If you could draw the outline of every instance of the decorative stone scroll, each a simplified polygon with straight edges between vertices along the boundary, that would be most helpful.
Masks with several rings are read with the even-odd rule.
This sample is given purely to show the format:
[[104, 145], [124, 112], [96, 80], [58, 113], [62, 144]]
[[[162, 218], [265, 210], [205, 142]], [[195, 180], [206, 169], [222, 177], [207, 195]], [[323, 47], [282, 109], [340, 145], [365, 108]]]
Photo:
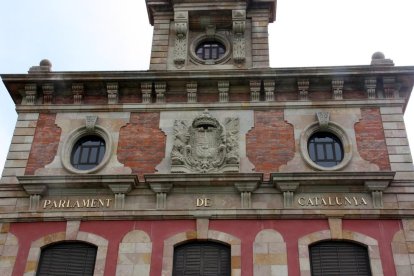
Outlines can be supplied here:
[[89, 115], [91, 116], [86, 116], [85, 121], [85, 125], [87, 132], [94, 132], [96, 123], [98, 118], [96, 115]]
[[236, 188], [240, 193], [241, 197], [241, 208], [250, 208], [252, 207], [251, 194], [254, 190], [256, 190], [259, 184], [258, 182], [248, 182], [244, 183], [236, 183], [234, 184]]
[[108, 104], [117, 104], [118, 102], [119, 93], [118, 88], [118, 83], [107, 83], [107, 88], [108, 100]]
[[54, 85], [51, 83], [46, 84], [42, 85], [43, 95], [43, 103], [46, 104], [52, 104], [53, 100], [54, 89]]
[[273, 80], [264, 80], [263, 83], [264, 83], [265, 99], [267, 101], [274, 101], [275, 97], [275, 81]]
[[29, 105], [33, 105], [36, 103], [37, 95], [37, 88], [36, 84], [26, 84], [25, 87], [25, 94], [26, 104]]
[[165, 101], [166, 86], [166, 82], [157, 82], [155, 83], [156, 101], [158, 103], [164, 103]]
[[368, 78], [366, 79], [365, 80], [365, 89], [368, 99], [375, 99], [376, 97], [376, 88], [377, 82], [376, 78]]
[[229, 100], [229, 82], [227, 81], [220, 81], [218, 82], [219, 98], [219, 102], [228, 102]]
[[186, 11], [179, 11], [181, 12], [177, 12], [174, 14], [175, 28], [176, 34], [174, 50], [174, 62], [177, 68], [181, 68], [184, 66], [187, 56], [187, 43], [188, 21], [188, 12]]
[[395, 77], [383, 77], [384, 96], [388, 99], [397, 98], [399, 97], [398, 89], [397, 88], [397, 84], [395, 80]]
[[206, 110], [195, 118], [191, 123], [186, 120], [176, 120], [173, 127], [174, 139], [171, 155], [171, 172], [175, 173], [182, 172], [186, 173], [235, 172], [239, 171], [240, 158], [239, 157], [239, 118], [225, 118], [223, 125]]
[[256, 102], [260, 101], [261, 82], [260, 80], [251, 80], [250, 83], [250, 97], [252, 102]]
[[48, 189], [46, 185], [23, 185], [23, 187], [28, 194], [29, 194], [30, 198], [29, 206], [29, 210], [34, 211], [35, 211], [39, 208], [40, 204], [40, 200], [42, 196], [46, 193]]
[[142, 103], [151, 103], [152, 85], [152, 83], [150, 82], [145, 82], [141, 83]]
[[82, 104], [84, 92], [84, 85], [81, 83], [75, 83], [73, 84], [72, 85], [72, 91], [74, 99], [74, 104]]
[[322, 112], [316, 112], [316, 115], [319, 123], [319, 127], [322, 128], [327, 128], [329, 123], [330, 117], [330, 113], [328, 112], [324, 112], [320, 111]]
[[365, 186], [372, 194], [372, 200], [374, 208], [383, 208], [383, 192], [389, 185], [389, 181], [365, 181]]
[[299, 182], [276, 182], [275, 184], [278, 189], [283, 192], [284, 204], [284, 208], [291, 208], [293, 204], [294, 194], [295, 190], [296, 191], [300, 184]]
[[114, 208], [117, 209], [124, 209], [125, 203], [125, 195], [131, 191], [132, 189], [132, 185], [130, 184], [110, 184], [108, 186], [114, 194], [114, 200], [115, 198], [114, 204]]
[[343, 98], [343, 91], [344, 81], [340, 79], [336, 79], [332, 80], [332, 87], [333, 99], [338, 100], [344, 99]]
[[233, 26], [233, 59], [235, 63], [239, 66], [241, 66], [241, 64], [245, 62], [246, 56], [246, 49], [245, 51], [246, 45], [244, 36], [246, 25], [246, 11], [244, 10], [233, 10], [232, 12]]
[[187, 98], [187, 102], [190, 103], [196, 103], [197, 101], [197, 82], [189, 82], [186, 84]]
[[308, 100], [309, 88], [309, 80], [301, 79], [303, 80], [298, 80], [297, 82], [299, 94], [299, 100]]

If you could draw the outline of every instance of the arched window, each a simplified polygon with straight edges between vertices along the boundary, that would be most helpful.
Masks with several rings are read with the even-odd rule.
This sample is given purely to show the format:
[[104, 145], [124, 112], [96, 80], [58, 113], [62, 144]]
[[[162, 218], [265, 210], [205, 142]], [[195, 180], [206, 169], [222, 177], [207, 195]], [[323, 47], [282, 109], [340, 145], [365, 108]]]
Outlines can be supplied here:
[[50, 245], [42, 249], [38, 268], [36, 276], [93, 276], [94, 271], [97, 249], [98, 248], [87, 243], [79, 242], [64, 242]]
[[356, 243], [343, 241], [323, 241], [310, 246], [309, 250], [312, 276], [324, 276], [328, 275], [347, 276], [370, 276], [371, 272], [368, 252], [367, 248]]
[[175, 247], [174, 253], [173, 276], [197, 276], [201, 275], [206, 276], [231, 276], [231, 263], [230, 246], [225, 245], [213, 242], [189, 242]]

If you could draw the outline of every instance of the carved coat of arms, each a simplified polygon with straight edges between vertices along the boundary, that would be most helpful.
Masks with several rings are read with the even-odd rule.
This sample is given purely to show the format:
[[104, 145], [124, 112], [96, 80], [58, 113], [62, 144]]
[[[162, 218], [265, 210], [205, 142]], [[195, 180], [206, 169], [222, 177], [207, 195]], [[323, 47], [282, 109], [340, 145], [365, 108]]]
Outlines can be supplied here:
[[208, 110], [196, 117], [192, 122], [184, 120], [176, 120], [174, 123], [174, 141], [171, 156], [171, 172], [203, 173], [231, 171], [235, 172], [239, 171], [239, 118], [225, 118], [223, 127], [216, 118], [212, 117]]

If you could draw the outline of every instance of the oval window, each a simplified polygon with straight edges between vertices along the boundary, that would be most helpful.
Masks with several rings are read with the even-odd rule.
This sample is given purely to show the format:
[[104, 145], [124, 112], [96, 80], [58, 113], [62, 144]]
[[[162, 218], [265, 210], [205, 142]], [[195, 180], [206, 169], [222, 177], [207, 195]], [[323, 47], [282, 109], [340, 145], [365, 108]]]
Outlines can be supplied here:
[[200, 59], [205, 60], [216, 60], [224, 56], [226, 52], [226, 50], [225, 46], [221, 43], [217, 41], [202, 41], [196, 48], [196, 54]]
[[310, 159], [315, 163], [323, 167], [333, 167], [339, 164], [343, 160], [344, 156], [344, 152], [342, 143], [340, 139], [335, 135], [329, 132], [316, 132], [309, 138], [308, 143], [308, 151]]
[[71, 157], [71, 163], [74, 168], [81, 170], [88, 170], [94, 168], [99, 165], [103, 159], [106, 150], [105, 141], [102, 137], [95, 135], [88, 135], [90, 136], [85, 136], [79, 139], [75, 144], [72, 150]]

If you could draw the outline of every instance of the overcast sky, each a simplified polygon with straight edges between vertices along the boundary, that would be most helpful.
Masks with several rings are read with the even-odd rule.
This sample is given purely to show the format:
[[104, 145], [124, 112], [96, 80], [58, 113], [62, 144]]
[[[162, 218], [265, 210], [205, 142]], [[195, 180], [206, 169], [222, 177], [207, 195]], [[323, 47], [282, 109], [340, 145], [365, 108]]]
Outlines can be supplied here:
[[[41, 59], [47, 58], [52, 62], [54, 71], [123, 70], [148, 70], [151, 44], [152, 28], [149, 24], [144, 0], [1, 0], [0, 17], [0, 73], [26, 73], [30, 66], [37, 65]], [[370, 63], [371, 55], [380, 50], [398, 66], [414, 66], [414, 41], [413, 22], [414, 0], [278, 0], [276, 22], [269, 27], [271, 67], [333, 66], [340, 65], [366, 65]], [[17, 116], [7, 91], [1, 81], [0, 89], [0, 172], [4, 164], [10, 143]], [[414, 144], [414, 104], [412, 99], [406, 111], [405, 118], [412, 148]]]

